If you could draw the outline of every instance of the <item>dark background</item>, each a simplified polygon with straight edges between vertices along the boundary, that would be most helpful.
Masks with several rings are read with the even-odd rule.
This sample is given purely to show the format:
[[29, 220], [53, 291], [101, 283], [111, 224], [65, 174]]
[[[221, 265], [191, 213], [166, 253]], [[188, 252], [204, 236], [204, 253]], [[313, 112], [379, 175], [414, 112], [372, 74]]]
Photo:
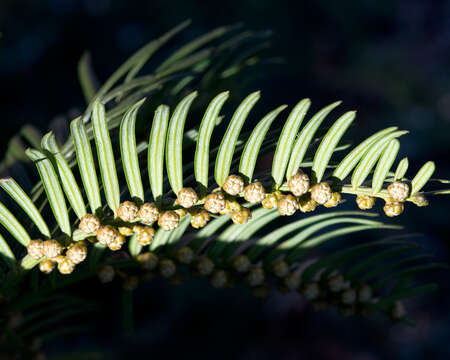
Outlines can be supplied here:
[[[345, 109], [358, 109], [357, 126], [349, 130], [355, 138], [367, 136], [374, 130], [394, 125], [412, 132], [401, 139], [402, 147], [400, 156], [408, 155], [412, 174], [427, 160], [435, 160], [437, 167], [436, 177], [450, 178], [450, 131], [450, 1], [398, 1], [305, 1], [229, 0], [221, 2], [179, 1], [48, 0], [44, 1], [0, 0], [0, 98], [2, 127], [0, 149], [3, 154], [8, 139], [25, 123], [33, 123], [44, 132], [53, 118], [73, 108], [83, 109], [84, 101], [77, 81], [76, 64], [85, 49], [91, 50], [95, 71], [103, 81], [135, 49], [189, 17], [194, 22], [180, 39], [187, 40], [217, 26], [243, 21], [248, 27], [258, 30], [270, 29], [274, 31], [271, 53], [284, 58], [285, 64], [262, 69], [249, 91], [262, 89], [262, 102], [272, 108], [283, 103], [293, 105], [302, 97], [311, 97], [314, 110], [338, 99], [343, 100]], [[121, 337], [118, 329], [100, 325], [114, 323], [111, 319], [98, 318], [98, 335], [71, 337], [47, 346], [49, 353], [91, 351], [109, 352], [106, 358], [123, 358], [128, 355], [220, 359], [347, 359], [364, 360], [387, 359], [450, 359], [450, 308], [448, 298], [450, 291], [445, 271], [431, 274], [442, 288], [431, 296], [408, 303], [408, 309], [418, 323], [417, 328], [407, 328], [379, 319], [343, 319], [334, 312], [315, 313], [296, 295], [274, 294], [263, 300], [253, 298], [244, 289], [214, 291], [201, 282], [192, 281], [179, 287], [170, 287], [161, 282], [137, 290], [137, 333], [131, 338]], [[421, 242], [440, 260], [449, 262], [448, 233], [449, 197], [431, 198], [431, 208], [409, 207], [398, 220], [412, 232], [426, 233]], [[110, 289], [113, 304], [119, 294]]]

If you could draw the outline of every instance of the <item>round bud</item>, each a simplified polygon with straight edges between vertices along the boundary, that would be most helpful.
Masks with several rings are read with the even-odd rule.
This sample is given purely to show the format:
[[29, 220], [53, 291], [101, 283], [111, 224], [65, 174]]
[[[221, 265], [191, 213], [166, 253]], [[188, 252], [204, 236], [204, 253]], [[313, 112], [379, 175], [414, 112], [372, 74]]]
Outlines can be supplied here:
[[350, 288], [342, 292], [341, 296], [341, 300], [343, 304], [350, 305], [354, 304], [356, 300], [357, 296], [357, 295], [354, 289]]
[[209, 258], [207, 257], [203, 257], [199, 259], [198, 260], [196, 264], [196, 269], [200, 275], [205, 276], [207, 276], [211, 274], [214, 269], [215, 265], [213, 261]]
[[310, 301], [316, 299], [320, 296], [320, 289], [318, 284], [314, 282], [315, 283], [310, 283], [305, 285], [302, 290], [301, 292], [302, 294], [305, 298], [306, 299]]
[[176, 266], [174, 262], [172, 260], [168, 259], [164, 259], [159, 262], [159, 269], [160, 275], [164, 277], [165, 278], [169, 278], [175, 274], [176, 270]]
[[289, 273], [283, 280], [283, 282], [286, 287], [287, 288], [292, 291], [295, 290], [297, 290], [299, 287], [301, 282], [301, 278], [299, 274], [297, 273]]
[[402, 302], [398, 301], [397, 302], [396, 301], [391, 309], [391, 316], [393, 320], [400, 320], [406, 316], [406, 311], [404, 306]]
[[363, 285], [358, 291], [358, 301], [361, 303], [366, 303], [370, 301], [372, 297], [372, 291], [371, 287], [367, 285]]
[[150, 252], [145, 252], [147, 253], [142, 253], [137, 256], [137, 260], [141, 265], [143, 269], [147, 270], [151, 270], [155, 269], [158, 264], [159, 259], [156, 255]]
[[224, 288], [227, 284], [228, 277], [226, 272], [222, 269], [218, 269], [213, 271], [209, 280], [211, 286], [215, 288]]
[[113, 227], [109, 225], [105, 225], [107, 226], [102, 226], [98, 229], [97, 234], [97, 241], [102, 245], [107, 245], [115, 240], [116, 236], [119, 234], [117, 230]]
[[428, 200], [427, 200], [423, 194], [417, 194], [413, 196], [412, 197], [411, 199], [414, 204], [419, 207], [428, 206], [429, 204]]
[[408, 198], [409, 192], [409, 185], [406, 183], [398, 181], [394, 181], [396, 182], [391, 183], [387, 188], [389, 194], [394, 201], [400, 202], [404, 202]]
[[122, 286], [125, 291], [132, 291], [136, 289], [138, 287], [139, 283], [139, 278], [136, 276], [127, 276], [124, 280]]
[[141, 246], [145, 246], [150, 244], [153, 240], [155, 234], [155, 230], [152, 227], [148, 226], [144, 226], [136, 232], [136, 238], [138, 242]]
[[278, 200], [275, 194], [269, 193], [271, 194], [266, 194], [263, 200], [262, 201], [262, 206], [266, 209], [271, 209], [277, 206]]
[[250, 218], [251, 220], [251, 212], [248, 208], [241, 206], [239, 210], [237, 211], [233, 211], [231, 215], [231, 220], [236, 224], [243, 224], [247, 223]]
[[140, 208], [137, 215], [141, 222], [145, 224], [149, 224], [154, 222], [158, 220], [160, 213], [160, 212], [155, 203], [144, 203]]
[[60, 273], [66, 275], [72, 273], [75, 268], [75, 265], [69, 258], [65, 257], [62, 261], [58, 263], [58, 269]]
[[232, 266], [234, 270], [240, 273], [244, 273], [249, 271], [251, 266], [251, 263], [248, 257], [249, 256], [243, 255], [245, 254], [241, 254], [237, 256], [232, 260]]
[[262, 268], [258, 267], [250, 270], [248, 274], [246, 275], [245, 280], [250, 287], [260, 286], [264, 282], [265, 276], [264, 271]]
[[189, 247], [186, 246], [181, 248], [176, 251], [176, 259], [182, 264], [188, 265], [189, 264], [194, 260], [195, 254], [193, 250]]
[[46, 274], [48, 274], [52, 272], [54, 270], [55, 266], [55, 262], [48, 259], [46, 260], [44, 260], [39, 263], [39, 267], [40, 271]]
[[329, 201], [332, 197], [332, 191], [330, 185], [326, 182], [322, 182], [315, 185], [311, 188], [311, 199], [312, 199], [319, 204], [322, 205]]
[[387, 201], [383, 209], [386, 215], [390, 217], [394, 217], [399, 215], [403, 212], [404, 208], [404, 207], [403, 203], [399, 202], [393, 202]]
[[308, 193], [298, 198], [298, 204], [300, 211], [304, 213], [314, 211], [318, 205], [317, 202], [311, 199], [311, 195]]
[[225, 200], [224, 195], [220, 192], [216, 192], [206, 196], [204, 206], [205, 209], [210, 212], [214, 214], [218, 213], [224, 209], [225, 207]]
[[289, 271], [289, 266], [284, 260], [280, 260], [278, 261], [272, 265], [272, 271], [275, 276], [282, 278], [288, 275]]
[[210, 215], [207, 211], [202, 209], [203, 210], [196, 210], [191, 212], [191, 216], [190, 223], [191, 221], [191, 226], [197, 229], [206, 226], [206, 225], [210, 219]]
[[356, 202], [358, 206], [361, 210], [368, 210], [372, 208], [374, 206], [375, 202], [375, 197], [363, 195], [357, 195], [356, 200]]
[[61, 254], [63, 250], [61, 244], [57, 241], [53, 239], [51, 239], [43, 242], [43, 252], [44, 256], [51, 259]]
[[30, 241], [27, 246], [27, 251], [28, 255], [34, 259], [38, 260], [44, 256], [43, 247], [43, 241], [39, 239], [35, 239]]
[[107, 283], [111, 282], [114, 278], [115, 274], [115, 272], [114, 268], [110, 265], [104, 265], [98, 270], [97, 275], [101, 283]]
[[119, 218], [125, 222], [130, 222], [136, 219], [139, 209], [136, 205], [136, 204], [130, 201], [126, 201], [121, 204], [120, 205], [117, 211], [117, 215]]
[[198, 201], [198, 196], [194, 189], [189, 187], [187, 188], [183, 188], [178, 192], [177, 201], [178, 204], [185, 208], [190, 208], [195, 205]]
[[291, 177], [288, 182], [288, 186], [291, 192], [296, 196], [300, 196], [308, 192], [310, 184], [310, 181], [308, 176], [299, 169], [298, 172]]
[[293, 215], [298, 208], [298, 204], [296, 199], [293, 195], [289, 194], [284, 196], [278, 201], [278, 211], [280, 215], [285, 216], [289, 216]]
[[340, 193], [338, 192], [334, 192], [332, 193], [332, 197], [330, 200], [323, 204], [324, 206], [328, 208], [335, 207], [341, 202], [341, 198], [342, 198]]
[[118, 233], [117, 233], [114, 239], [110, 242], [108, 244], [109, 249], [113, 251], [117, 251], [121, 249], [125, 242], [125, 237], [122, 235]]
[[68, 250], [66, 251], [66, 255], [74, 264], [78, 264], [85, 260], [87, 256], [87, 246], [82, 243], [77, 243], [71, 246], [70, 246]]
[[243, 178], [237, 175], [229, 175], [225, 181], [225, 182], [222, 187], [225, 192], [233, 196], [235, 196], [244, 191], [244, 182]]
[[175, 211], [168, 210], [170, 211], [166, 211], [161, 215], [160, 216], [158, 220], [158, 224], [163, 230], [168, 231], [175, 229], [178, 226], [180, 217]]
[[257, 181], [245, 187], [244, 192], [244, 199], [249, 202], [252, 203], [258, 203], [262, 201], [265, 197], [265, 191], [263, 185], [259, 182]]
[[82, 231], [86, 233], [93, 233], [97, 232], [101, 224], [100, 223], [100, 219], [94, 215], [92, 214], [85, 214], [81, 219], [78, 228]]

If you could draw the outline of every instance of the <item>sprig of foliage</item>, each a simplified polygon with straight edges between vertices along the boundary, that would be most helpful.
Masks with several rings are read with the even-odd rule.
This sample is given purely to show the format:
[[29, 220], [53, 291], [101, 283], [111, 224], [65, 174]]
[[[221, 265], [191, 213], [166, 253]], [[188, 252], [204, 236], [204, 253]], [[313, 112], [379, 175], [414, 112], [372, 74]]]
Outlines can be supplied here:
[[[88, 105], [83, 115], [70, 123], [71, 136], [60, 145], [51, 131], [41, 138], [33, 131], [24, 132], [32, 146], [24, 153], [37, 167], [40, 179], [28, 194], [13, 178], [1, 179], [0, 185], [23, 211], [34, 226], [23, 227], [17, 218], [24, 215], [0, 203], [0, 222], [8, 233], [6, 239], [0, 234], [0, 254], [5, 263], [1, 293], [10, 301], [17, 296], [18, 288], [28, 276], [34, 276], [41, 295], [97, 275], [105, 283], [117, 275], [122, 279], [125, 291], [133, 291], [138, 282], [157, 271], [172, 283], [180, 282], [186, 269], [195, 275], [208, 276], [213, 287], [227, 287], [241, 279], [260, 296], [273, 286], [285, 291], [299, 291], [319, 308], [335, 304], [344, 314], [363, 313], [374, 309], [390, 314], [396, 320], [407, 320], [399, 309], [398, 300], [433, 290], [435, 285], [412, 284], [413, 275], [442, 266], [438, 264], [417, 265], [423, 257], [401, 257], [414, 246], [408, 242], [384, 241], [344, 247], [307, 265], [328, 241], [359, 231], [401, 228], [373, 219], [374, 213], [328, 211], [319, 215], [307, 215], [321, 205], [330, 209], [342, 203], [342, 195], [355, 196], [360, 209], [371, 209], [376, 197], [386, 200], [385, 213], [390, 216], [399, 215], [408, 201], [420, 206], [427, 205], [423, 190], [435, 170], [434, 162], [427, 162], [410, 181], [405, 176], [409, 164], [405, 157], [392, 172], [400, 145], [398, 138], [408, 132], [390, 127], [374, 134], [349, 151], [342, 139], [357, 113], [349, 110], [326, 126], [325, 132], [319, 129], [341, 102], [332, 103], [311, 116], [307, 113], [312, 101], [303, 98], [292, 110], [281, 129], [270, 129], [288, 105], [278, 106], [262, 118], [250, 132], [243, 133], [245, 122], [261, 97], [259, 90], [250, 94], [236, 107], [224, 132], [218, 128], [230, 91], [221, 92], [210, 101], [199, 124], [191, 120], [190, 111], [203, 93], [186, 91], [195, 83], [209, 86], [218, 72], [223, 77], [240, 69], [257, 56], [251, 52], [232, 65], [221, 61], [244, 41], [258, 37], [257, 33], [241, 32], [215, 46], [202, 47], [237, 31], [236, 27], [222, 27], [176, 50], [151, 75], [139, 76], [139, 72], [155, 51], [188, 24], [183, 24], [141, 48], [98, 89], [87, 55], [79, 63], [80, 80]], [[187, 93], [173, 109], [157, 101], [169, 87], [171, 100]], [[271, 166], [255, 172], [257, 161], [270, 152], [274, 154]], [[301, 219], [283, 224], [279, 216], [292, 215], [298, 210], [305, 214]], [[54, 273], [42, 281], [33, 269], [36, 265], [47, 274], [57, 267], [62, 275]], [[395, 259], [389, 266], [362, 273], [375, 263], [386, 261], [394, 255]], [[120, 261], [108, 256], [107, 248], [127, 254]], [[144, 115], [150, 105], [156, 108], [150, 125]], [[443, 194], [449, 190], [433, 190], [426, 195]], [[129, 306], [132, 300], [127, 292], [123, 303]], [[11, 145], [14, 152], [22, 145]], [[24, 157], [18, 154], [11, 163]], [[25, 246], [29, 255], [23, 257]], [[18, 249], [12, 246], [17, 239]]]

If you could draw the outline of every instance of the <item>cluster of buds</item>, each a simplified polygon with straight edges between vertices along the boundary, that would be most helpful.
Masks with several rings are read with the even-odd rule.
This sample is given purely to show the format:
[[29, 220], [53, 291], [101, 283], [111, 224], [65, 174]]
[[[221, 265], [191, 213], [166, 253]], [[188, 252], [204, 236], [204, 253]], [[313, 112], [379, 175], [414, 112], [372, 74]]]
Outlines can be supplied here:
[[[85, 233], [94, 235], [90, 238], [90, 242], [97, 242], [102, 245], [106, 246], [113, 251], [117, 251], [121, 249], [126, 242], [126, 238], [135, 234], [140, 245], [145, 246], [151, 243], [155, 234], [155, 230], [148, 225], [162, 218], [163, 226], [168, 226], [164, 221], [168, 216], [164, 212], [160, 215], [157, 207], [151, 203], [145, 203], [139, 208], [134, 202], [126, 201], [119, 206], [117, 213], [117, 217], [126, 224], [120, 224], [116, 226], [111, 224], [102, 224], [99, 218], [92, 214], [85, 214], [80, 221], [78, 228]], [[178, 215], [176, 215], [178, 221]]]
[[43, 241], [43, 240], [38, 239], [30, 241], [27, 247], [27, 251], [29, 256], [36, 260], [39, 260], [39, 268], [41, 272], [48, 274], [52, 272], [57, 267], [61, 274], [68, 274], [72, 273], [78, 263], [79, 264], [85, 260], [87, 256], [87, 244], [83, 241], [77, 242], [70, 245], [65, 249], [57, 240], [52, 239]]
[[290, 193], [282, 193], [278, 191], [272, 193], [266, 194], [262, 202], [262, 206], [267, 209], [271, 209], [277, 207], [280, 215], [285, 216], [291, 216], [298, 210], [304, 213], [314, 211], [319, 204], [329, 208], [337, 206], [341, 201], [341, 194], [338, 192], [333, 192], [330, 186], [327, 182], [320, 182], [311, 187], [309, 176], [299, 169], [296, 174], [291, 177], [287, 182]]
[[[312, 185], [309, 176], [300, 169], [288, 179], [287, 185], [289, 189], [288, 193], [277, 190], [267, 194], [261, 182], [256, 181], [246, 185], [244, 179], [238, 175], [229, 175], [221, 187], [201, 199], [192, 187], [182, 188], [178, 193], [174, 208], [163, 210], [154, 203], [144, 203], [139, 206], [130, 200], [121, 203], [115, 214], [116, 218], [104, 225], [97, 216], [90, 214], [83, 215], [78, 228], [89, 236], [89, 242], [97, 242], [113, 251], [120, 250], [126, 242], [126, 238], [135, 234], [140, 245], [145, 246], [151, 243], [155, 235], [155, 230], [152, 226], [155, 222], [163, 230], [170, 231], [178, 227], [181, 218], [189, 213], [192, 227], [198, 229], [206, 226], [212, 214], [230, 214], [234, 224], [246, 224], [251, 218], [251, 210], [238, 202], [238, 196], [251, 203], [261, 203], [264, 208], [271, 209], [276, 208], [281, 216], [291, 216], [298, 210], [305, 212], [313, 211], [320, 205], [327, 207], [336, 207], [341, 201], [341, 194], [333, 191], [328, 182], [320, 182]], [[57, 240], [32, 240], [28, 247], [28, 254], [35, 259], [41, 260], [40, 267], [43, 272], [50, 273], [57, 265], [61, 273], [71, 273], [76, 265], [86, 258], [87, 247], [85, 243], [71, 244], [63, 256], [63, 248]], [[410, 193], [410, 187], [406, 182], [396, 181], [389, 185], [387, 189], [389, 196], [383, 211], [389, 216], [396, 216], [403, 212], [404, 204]], [[373, 208], [376, 197], [358, 194], [356, 200], [358, 207], [363, 210]], [[409, 199], [418, 206], [425, 206], [429, 204], [422, 194], [416, 194]], [[281, 263], [272, 270], [278, 278], [284, 278], [288, 271]], [[287, 280], [291, 289], [296, 282]]]
[[247, 223], [250, 218], [251, 220], [251, 211], [237, 202], [235, 198], [237, 196], [244, 192], [244, 196], [249, 202], [256, 203], [264, 199], [264, 189], [261, 183], [257, 182], [251, 184], [244, 188], [244, 179], [237, 175], [229, 175], [225, 181], [221, 189], [217, 189], [205, 197], [204, 208], [207, 211], [213, 214], [219, 214], [223, 215], [227, 214], [231, 214], [231, 220], [236, 224], [242, 224]]
[[404, 203], [409, 195], [410, 189], [408, 184], [404, 182], [398, 181], [394, 181], [396, 182], [391, 183], [387, 188], [390, 198], [386, 200], [385, 206], [382, 208], [387, 216], [392, 217], [400, 215], [404, 210]]
[[125, 237], [121, 234], [117, 228], [111, 225], [100, 226], [97, 231], [96, 236], [98, 243], [105, 246], [108, 246], [110, 250], [115, 251], [120, 250], [125, 242]]
[[[129, 236], [136, 232], [132, 230], [134, 223], [139, 222], [144, 225], [150, 225], [156, 222], [163, 230], [168, 231], [175, 229], [179, 224], [181, 218], [188, 212], [191, 216], [191, 226], [197, 229], [206, 226], [212, 214], [230, 214], [233, 222], [237, 224], [244, 224], [252, 217], [249, 209], [239, 204], [238, 197], [242, 197], [250, 203], [262, 203], [263, 208], [270, 209], [277, 207], [280, 215], [287, 216], [293, 215], [297, 210], [304, 212], [314, 211], [319, 204], [328, 207], [336, 207], [341, 201], [341, 193], [333, 192], [328, 182], [321, 182], [311, 186], [310, 177], [300, 169], [287, 182], [290, 193], [282, 193], [278, 191], [267, 193], [261, 182], [256, 181], [246, 185], [244, 179], [238, 175], [229, 175], [222, 186], [200, 200], [195, 190], [189, 187], [179, 190], [175, 204], [180, 207], [163, 211], [153, 203], [145, 203], [139, 207], [131, 201], [126, 201], [121, 204], [117, 212], [117, 217], [129, 224], [119, 228], [118, 234], [110, 228], [103, 229], [103, 240], [106, 246], [111, 242], [113, 249], [119, 249], [124, 241], [119, 236]], [[80, 229], [88, 233], [97, 233], [100, 227], [100, 222], [94, 215], [88, 215], [80, 224]], [[359, 195], [356, 200], [361, 209], [368, 209], [373, 206], [374, 198]], [[395, 194], [392, 198], [399, 200], [402, 196], [400, 187], [396, 185], [392, 190]], [[387, 211], [396, 210], [395, 203], [389, 203], [392, 209]], [[147, 240], [143, 240], [143, 244], [147, 244], [152, 236], [147, 236]], [[425, 201], [417, 197], [417, 202], [424, 205]]]
[[[408, 199], [419, 207], [428, 205], [427, 199], [421, 194], [416, 194], [410, 197], [410, 186], [405, 182], [399, 181], [395, 181], [387, 187], [387, 190], [389, 197], [385, 198], [385, 204], [383, 208], [385, 214], [390, 217], [394, 217], [400, 215], [404, 210], [404, 204]], [[358, 194], [356, 198], [356, 203], [361, 210], [369, 210], [374, 206], [376, 197], [374, 196]]]
[[337, 273], [333, 273], [326, 278], [311, 282], [300, 286], [299, 291], [307, 300], [312, 301], [316, 310], [323, 310], [333, 306], [337, 307], [343, 316], [350, 316], [358, 314], [365, 315], [369, 312], [368, 304], [376, 302], [373, 296], [372, 288], [366, 284], [356, 286], [352, 286], [350, 282], [345, 280], [341, 274]]
[[[119, 250], [125, 242], [125, 238], [136, 233], [140, 239], [139, 243], [144, 246], [151, 242], [155, 232], [150, 226], [155, 223], [163, 230], [170, 231], [178, 227], [181, 218], [189, 212], [192, 227], [198, 229], [206, 226], [212, 214], [230, 214], [233, 222], [237, 224], [244, 224], [252, 217], [249, 209], [241, 205], [236, 201], [236, 197], [243, 195], [246, 200], [252, 203], [264, 201], [265, 192], [264, 188], [260, 182], [256, 181], [244, 187], [244, 181], [242, 177], [237, 175], [229, 175], [221, 188], [217, 189], [202, 199], [199, 206], [199, 198], [195, 190], [189, 187], [183, 188], [178, 192], [175, 204], [175, 208], [163, 210], [154, 203], [145, 203], [140, 206], [130, 201], [121, 202], [115, 216], [123, 222], [115, 228], [114, 221], [104, 225], [97, 216], [88, 213], [80, 220], [79, 229], [88, 234], [92, 234], [100, 244], [107, 246], [112, 250]], [[142, 231], [144, 226], [148, 231]]]
[[[240, 254], [232, 258], [229, 262], [216, 267], [215, 261], [205, 256], [197, 256], [190, 247], [184, 246], [179, 248], [170, 255], [161, 259], [155, 254], [151, 252], [145, 252], [138, 255], [135, 260], [140, 264], [143, 274], [126, 275], [114, 269], [111, 265], [103, 265], [98, 272], [98, 276], [101, 282], [106, 283], [112, 281], [116, 273], [123, 279], [123, 287], [127, 290], [134, 290], [140, 281], [153, 279], [156, 274], [165, 279], [172, 285], [180, 285], [185, 279], [184, 273], [177, 265], [187, 266], [192, 277], [208, 277], [210, 285], [215, 288], [226, 288], [233, 287], [237, 279], [250, 287], [254, 296], [262, 297], [269, 294], [272, 282], [276, 284], [279, 291], [284, 292], [295, 291], [303, 295], [306, 300], [311, 302], [315, 310], [323, 310], [332, 306], [337, 307], [343, 316], [366, 315], [370, 312], [370, 305], [378, 300], [373, 297], [373, 289], [367, 284], [353, 285], [337, 272], [306, 283], [302, 282], [302, 276], [298, 269], [292, 272], [286, 260], [278, 260], [264, 268], [259, 264], [253, 264], [246, 254]], [[390, 310], [390, 315], [393, 320], [402, 320], [405, 316], [405, 311], [402, 303], [395, 303]]]

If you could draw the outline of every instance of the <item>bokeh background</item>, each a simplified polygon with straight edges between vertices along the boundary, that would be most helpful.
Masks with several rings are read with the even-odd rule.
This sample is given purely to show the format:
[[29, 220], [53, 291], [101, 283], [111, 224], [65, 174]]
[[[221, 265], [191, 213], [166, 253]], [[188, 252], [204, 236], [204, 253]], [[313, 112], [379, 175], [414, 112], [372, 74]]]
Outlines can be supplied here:
[[[315, 0], [311, 1], [228, 0], [220, 2], [177, 0], [132, 1], [128, 0], [1, 0], [0, 5], [0, 96], [1, 132], [0, 153], [4, 152], [8, 141], [24, 123], [32, 123], [45, 132], [53, 118], [84, 108], [84, 101], [77, 80], [76, 65], [84, 50], [91, 50], [95, 71], [103, 80], [135, 49], [187, 18], [192, 18], [193, 24], [181, 37], [183, 42], [217, 26], [242, 22], [252, 29], [273, 31], [271, 54], [282, 57], [284, 63], [261, 69], [243, 91], [261, 89], [265, 106], [272, 108], [283, 103], [293, 105], [302, 97], [311, 97], [314, 110], [338, 99], [343, 100], [345, 110], [358, 109], [357, 125], [350, 130], [356, 139], [369, 135], [372, 130], [394, 125], [412, 132], [402, 139], [401, 155], [408, 155], [412, 173], [430, 158], [437, 163], [437, 176], [450, 179], [450, 2], [442, 0], [338, 1]], [[273, 294], [264, 299], [256, 299], [243, 289], [215, 291], [196, 279], [176, 288], [157, 282], [139, 289], [136, 298], [136, 333], [131, 337], [122, 337], [117, 320], [118, 292], [112, 288], [104, 289], [110, 298], [96, 322], [97, 330], [88, 336], [66, 337], [45, 346], [49, 355], [74, 354], [74, 358], [119, 359], [131, 356], [208, 359], [341, 359], [364, 360], [387, 359], [450, 359], [450, 310], [448, 277], [445, 271], [428, 274], [442, 286], [436, 294], [408, 302], [408, 311], [418, 321], [415, 329], [392, 324], [382, 319], [343, 319], [332, 310], [317, 314], [296, 295]], [[449, 263], [449, 197], [431, 199], [432, 208], [409, 207], [398, 220], [412, 231], [427, 234], [419, 240], [440, 260]]]

